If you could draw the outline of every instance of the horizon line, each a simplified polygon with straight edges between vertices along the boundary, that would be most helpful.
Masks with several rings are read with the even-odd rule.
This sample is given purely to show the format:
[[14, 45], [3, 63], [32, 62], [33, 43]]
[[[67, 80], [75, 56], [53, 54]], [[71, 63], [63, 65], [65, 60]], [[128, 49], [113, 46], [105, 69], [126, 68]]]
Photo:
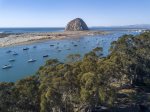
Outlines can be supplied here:
[[[47, 26], [24, 26], [26, 27], [22, 26], [14, 26], [16, 27], [10, 26], [11, 27], [5, 26], [7, 27], [0, 27], [1, 28], [64, 28], [67, 26], [49, 26], [51, 27]], [[96, 26], [88, 26], [89, 28], [98, 27], [121, 27], [128, 26], [132, 26], [139, 25], [137, 26], [144, 25], [150, 25], [150, 24], [131, 24], [127, 25], [110, 25]]]

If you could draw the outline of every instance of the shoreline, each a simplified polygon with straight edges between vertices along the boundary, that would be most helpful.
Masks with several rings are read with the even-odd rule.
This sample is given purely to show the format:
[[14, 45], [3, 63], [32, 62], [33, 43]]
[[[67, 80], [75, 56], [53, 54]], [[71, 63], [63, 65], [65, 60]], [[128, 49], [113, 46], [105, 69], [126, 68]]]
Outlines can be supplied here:
[[89, 36], [100, 35], [104, 35], [109, 34], [109, 32], [103, 31], [65, 31], [63, 32], [47, 32], [41, 33], [43, 32], [35, 33], [24, 33], [10, 34], [6, 36], [0, 38], [0, 48], [5, 47], [13, 46], [18, 45], [30, 44], [33, 43], [40, 42], [48, 40], [59, 40], [64, 39], [79, 38], [83, 36]]

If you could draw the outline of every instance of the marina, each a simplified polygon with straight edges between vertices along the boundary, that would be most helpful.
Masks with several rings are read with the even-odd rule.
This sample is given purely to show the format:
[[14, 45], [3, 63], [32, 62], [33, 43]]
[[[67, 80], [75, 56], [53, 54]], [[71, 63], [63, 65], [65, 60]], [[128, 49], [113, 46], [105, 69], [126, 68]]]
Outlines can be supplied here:
[[[62, 62], [67, 62], [67, 56], [70, 54], [79, 54], [82, 56], [87, 53], [93, 49], [97, 47], [101, 47], [105, 48], [103, 51], [103, 56], [107, 56], [109, 53], [109, 49], [112, 41], [116, 41], [118, 38], [124, 34], [139, 34], [139, 32], [133, 31], [117, 31], [112, 29], [111, 34], [103, 35], [99, 36], [99, 35], [86, 36], [82, 36], [79, 38], [70, 38], [59, 40], [47, 40], [40, 42], [36, 42], [28, 44], [5, 47], [0, 48], [0, 53], [4, 55], [0, 55], [1, 60], [0, 62], [0, 66], [5, 68], [7, 69], [1, 69], [0, 72], [0, 81], [9, 81], [7, 82], [13, 81], [13, 82], [25, 77], [32, 75], [36, 74], [35, 73], [39, 68], [41, 66], [49, 59], [57, 59]], [[11, 66], [6, 66], [4, 65], [8, 65], [11, 64]]]

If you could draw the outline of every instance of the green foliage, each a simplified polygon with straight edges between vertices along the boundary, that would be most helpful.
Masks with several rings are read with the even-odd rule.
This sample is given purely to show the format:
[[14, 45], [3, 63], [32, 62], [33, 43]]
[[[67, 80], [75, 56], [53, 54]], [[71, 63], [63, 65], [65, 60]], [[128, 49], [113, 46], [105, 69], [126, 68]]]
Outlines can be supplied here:
[[19, 81], [14, 84], [12, 83], [2, 83], [0, 86], [1, 87], [3, 87], [4, 88], [0, 90], [0, 96], [1, 100], [0, 105], [0, 110], [6, 112], [13, 112], [20, 111], [24, 112], [27, 111], [38, 112], [39, 110], [39, 105], [38, 90], [39, 82], [37, 81], [37, 77], [33, 76]]
[[93, 49], [93, 52], [99, 57], [103, 55], [102, 53], [103, 49], [102, 47], [95, 47], [97, 48]]
[[9, 112], [14, 112], [18, 111], [23, 112], [29, 111], [27, 112], [49, 112], [54, 111], [58, 112], [61, 111], [70, 112], [74, 112], [75, 109], [79, 110], [83, 105], [87, 105], [91, 107], [95, 107], [101, 105], [112, 106], [116, 100], [116, 93], [118, 88], [114, 86], [116, 82], [121, 88], [124, 84], [141, 85], [149, 85], [150, 75], [150, 33], [144, 33], [137, 36], [129, 35], [125, 35], [121, 37], [118, 41], [113, 42], [110, 51], [112, 52], [106, 57], [102, 57], [102, 48], [98, 47], [94, 49], [90, 52], [85, 55], [82, 60], [79, 54], [72, 54], [67, 57], [70, 59], [71, 63], [62, 63], [55, 59], [48, 60], [44, 66], [40, 67], [38, 71], [36, 76], [29, 77], [25, 79], [19, 81], [15, 83], [0, 83], [0, 111]]
[[71, 54], [67, 56], [69, 62], [75, 62], [80, 60], [81, 56], [80, 54]]
[[145, 85], [149, 87], [150, 87], [150, 78], [145, 78], [144, 81]]

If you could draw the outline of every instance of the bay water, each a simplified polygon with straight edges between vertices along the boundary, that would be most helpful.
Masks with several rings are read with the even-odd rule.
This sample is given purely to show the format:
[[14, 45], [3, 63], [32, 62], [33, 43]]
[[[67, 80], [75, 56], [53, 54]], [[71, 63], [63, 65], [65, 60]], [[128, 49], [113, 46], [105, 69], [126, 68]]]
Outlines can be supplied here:
[[[40, 66], [44, 65], [45, 61], [49, 59], [57, 59], [62, 62], [66, 62], [67, 60], [67, 56], [70, 54], [79, 54], [82, 56], [87, 53], [93, 49], [97, 47], [103, 47], [103, 53], [106, 57], [109, 53], [109, 49], [112, 41], [115, 41], [120, 37], [125, 34], [131, 34], [135, 35], [140, 33], [136, 31], [129, 29], [121, 30], [117, 30], [111, 29], [111, 31], [109, 27], [108, 31], [110, 31], [110, 34], [105, 35], [91, 36], [83, 36], [79, 38], [75, 39], [71, 39], [53, 40], [47, 40], [39, 42], [36, 42], [24, 45], [19, 45], [7, 47], [4, 47], [0, 48], [0, 82], [14, 82], [21, 79], [31, 75], [35, 75], [36, 71], [38, 70]], [[38, 32], [57, 32], [65, 30], [62, 28], [56, 28], [46, 29], [48, 28], [41, 29], [43, 28], [38, 29], [34, 29], [28, 28], [30, 29], [7, 29], [3, 30], [3, 32], [9, 31], [9, 32], [13, 33], [17, 33]], [[2, 67], [7, 64], [11, 64], [13, 68], [6, 69], [2, 69]], [[35, 59], [36, 61], [31, 63], [27, 63], [29, 59]], [[23, 48], [29, 47], [29, 50], [23, 50]], [[16, 61], [9, 62], [10, 59], [14, 59]], [[9, 53], [5, 53], [9, 50], [13, 51]], [[48, 55], [48, 57], [43, 58], [44, 55]], [[14, 52], [18, 54], [19, 55], [13, 55]], [[104, 31], [107, 31], [107, 28], [105, 28]], [[2, 29], [0, 29], [1, 33]], [[102, 28], [99, 29], [102, 30]]]

